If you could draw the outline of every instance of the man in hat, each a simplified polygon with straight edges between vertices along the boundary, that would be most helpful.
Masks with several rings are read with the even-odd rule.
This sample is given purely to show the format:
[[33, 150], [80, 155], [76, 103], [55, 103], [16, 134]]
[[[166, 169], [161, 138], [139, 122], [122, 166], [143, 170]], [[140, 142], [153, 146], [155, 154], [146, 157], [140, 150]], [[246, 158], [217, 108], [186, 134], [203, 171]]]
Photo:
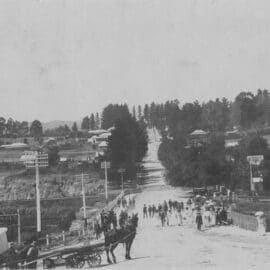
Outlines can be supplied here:
[[201, 230], [201, 227], [203, 223], [202, 218], [201, 212], [199, 210], [197, 213], [196, 219], [197, 229], [200, 230]]
[[36, 269], [38, 256], [38, 251], [37, 242], [35, 241], [33, 241], [30, 246], [27, 252], [26, 256], [27, 268], [30, 269]]

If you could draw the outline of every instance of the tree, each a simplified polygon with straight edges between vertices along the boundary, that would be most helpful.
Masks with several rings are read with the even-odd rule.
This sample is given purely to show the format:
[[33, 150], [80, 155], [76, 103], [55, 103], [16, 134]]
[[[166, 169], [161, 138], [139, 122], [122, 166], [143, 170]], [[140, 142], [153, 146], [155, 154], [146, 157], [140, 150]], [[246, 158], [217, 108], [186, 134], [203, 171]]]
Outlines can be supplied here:
[[43, 134], [43, 130], [41, 122], [38, 120], [34, 120], [31, 125], [30, 130], [30, 135], [37, 141], [41, 139]]
[[81, 129], [85, 130], [89, 130], [90, 128], [90, 118], [87, 116], [85, 116], [82, 121], [81, 128]]
[[77, 124], [78, 123], [74, 122], [72, 127], [72, 131], [75, 133], [79, 132], [78, 131]]
[[44, 131], [44, 135], [47, 136], [57, 137], [58, 136], [66, 136], [70, 135], [71, 132], [70, 128], [66, 125], [62, 126], [60, 126], [53, 129], [48, 129]]
[[250, 92], [241, 92], [235, 99], [235, 101], [233, 105], [233, 117], [235, 125], [239, 125], [244, 129], [250, 128], [254, 124], [257, 117], [256, 102], [254, 95]]
[[147, 123], [149, 123], [150, 119], [150, 115], [149, 108], [148, 104], [145, 104], [144, 109], [144, 118]]
[[26, 121], [22, 121], [24, 122], [19, 123], [19, 127], [18, 131], [19, 135], [24, 136], [28, 135], [29, 131], [29, 129], [28, 122]]
[[100, 127], [100, 121], [101, 123], [99, 113], [96, 113], [95, 116], [95, 129], [99, 129]]
[[5, 134], [6, 126], [6, 122], [5, 118], [1, 117], [0, 118], [0, 136], [3, 136]]
[[129, 114], [128, 116], [119, 120], [115, 124], [115, 128], [112, 132], [109, 142], [108, 152], [109, 156], [112, 161], [113, 168], [117, 169], [123, 166], [127, 171], [127, 175], [130, 177], [134, 177], [135, 173], [136, 162], [140, 162], [147, 152], [148, 138], [145, 125], [143, 125], [135, 119]]
[[130, 113], [127, 105], [126, 104], [122, 105], [114, 104], [109, 104], [109, 105], [105, 107], [102, 113], [102, 127], [103, 129], [107, 129], [114, 126], [116, 122], [117, 122], [122, 119], [130, 116]]
[[6, 125], [7, 133], [9, 134], [13, 134], [14, 132], [14, 124], [15, 124], [13, 119], [11, 118], [10, 117], [7, 121]]
[[141, 120], [142, 118], [142, 108], [140, 104], [138, 107], [138, 119]]
[[49, 166], [56, 166], [58, 163], [60, 158], [59, 153], [59, 148], [55, 142], [48, 142], [45, 147], [45, 151], [48, 155], [48, 160]]
[[134, 105], [132, 108], [132, 115], [136, 120], [136, 109]]
[[95, 117], [93, 113], [92, 113], [90, 117], [90, 123], [89, 123], [91, 131], [92, 130], [94, 130], [96, 126], [95, 119]]

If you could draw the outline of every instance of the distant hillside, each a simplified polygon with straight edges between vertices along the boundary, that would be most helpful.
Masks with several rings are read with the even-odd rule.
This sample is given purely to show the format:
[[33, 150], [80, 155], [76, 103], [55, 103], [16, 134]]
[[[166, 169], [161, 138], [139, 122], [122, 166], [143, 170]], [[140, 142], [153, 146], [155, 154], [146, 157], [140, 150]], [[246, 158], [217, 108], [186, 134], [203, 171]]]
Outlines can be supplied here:
[[[66, 125], [71, 128], [74, 122], [75, 121], [68, 121], [56, 120], [54, 121], [53, 121], [42, 123], [43, 129], [44, 130], [48, 129], [52, 129], [60, 126]], [[81, 125], [79, 121], [77, 121], [77, 125], [79, 129], [80, 128], [80, 124]]]

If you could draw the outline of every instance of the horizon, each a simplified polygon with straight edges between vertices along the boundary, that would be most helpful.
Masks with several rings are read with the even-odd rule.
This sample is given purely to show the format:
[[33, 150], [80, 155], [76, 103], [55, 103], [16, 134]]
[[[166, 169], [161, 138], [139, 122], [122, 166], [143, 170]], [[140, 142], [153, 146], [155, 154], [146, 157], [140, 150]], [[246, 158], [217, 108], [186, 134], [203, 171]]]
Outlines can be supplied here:
[[[120, 103], [109, 103], [105, 105], [104, 106], [102, 110], [98, 112], [90, 112], [87, 114], [83, 115], [78, 119], [72, 120], [74, 119], [61, 119], [43, 120], [38, 118], [34, 118], [31, 120], [22, 119], [18, 118], [13, 118], [12, 116], [8, 116], [0, 115], [0, 117], [4, 117], [6, 119], [11, 118], [18, 121], [26, 121], [29, 123], [33, 122], [34, 120], [38, 120], [43, 124], [49, 124], [53, 122], [70, 122], [79, 124], [81, 123], [83, 118], [92, 114], [99, 113], [100, 118], [101, 117], [102, 111], [104, 108], [110, 104], [125, 104], [127, 103]], [[196, 99], [184, 102], [181, 102], [181, 100], [177, 100], [179, 101], [179, 108], [182, 108], [183, 105], [187, 103], [193, 103], [197, 101], [201, 104], [202, 104], [206, 103], [210, 101], [214, 101], [217, 99], [221, 100], [225, 97], [229, 102], [233, 102], [237, 95], [241, 93], [242, 92], [250, 92], [255, 95], [256, 95], [258, 90], [262, 90], [267, 90], [270, 95], [270, 90], [266, 89], [257, 89], [257, 90], [251, 91], [245, 91], [245, 90], [237, 92], [236, 96], [231, 99], [225, 96], [215, 97], [211, 99], [205, 100], [200, 100]], [[137, 105], [131, 104], [126, 104], [128, 105], [129, 112], [132, 114], [132, 109], [134, 105], [137, 113], [138, 106], [142, 106], [142, 109], [144, 109], [144, 106], [147, 104], [150, 106], [152, 102], [156, 103], [157, 104], [164, 104], [168, 101], [172, 101], [177, 99], [175, 98], [176, 99], [163, 100], [165, 101], [158, 102], [154, 101], [154, 100], [148, 103], [143, 104], [135, 104]]]
[[255, 92], [259, 89], [270, 89], [270, 79], [268, 72], [270, 65], [270, 18], [267, 12], [270, 6], [269, 1], [263, 0], [258, 3], [251, 0], [234, 1], [208, 0], [203, 1], [189, 0], [165, 2], [161, 0], [116, 0], [106, 1], [94, 0], [90, 1], [84, 0], [50, 0], [36, 1], [3, 0], [0, 4], [0, 101], [1, 115], [6, 118], [30, 121], [37, 119], [43, 122], [58, 121], [78, 121], [93, 112], [101, 112], [106, 105], [112, 103], [127, 103], [129, 107], [178, 99], [181, 104], [197, 100], [201, 103], [224, 97], [232, 101], [239, 92], [246, 91]]

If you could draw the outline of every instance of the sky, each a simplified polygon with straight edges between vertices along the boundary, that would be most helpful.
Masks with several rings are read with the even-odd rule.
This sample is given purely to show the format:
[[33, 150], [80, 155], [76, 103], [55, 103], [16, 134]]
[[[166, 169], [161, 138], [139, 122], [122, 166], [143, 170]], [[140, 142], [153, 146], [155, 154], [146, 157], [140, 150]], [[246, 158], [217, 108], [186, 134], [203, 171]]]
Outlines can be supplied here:
[[100, 112], [108, 103], [126, 103], [131, 106], [153, 102], [163, 102], [169, 99], [179, 99], [180, 104], [196, 100], [203, 101], [225, 96], [232, 100], [240, 91], [255, 91], [259, 89], [270, 89], [270, 0], [264, 0], [125, 0], [0, 0], [0, 116], [29, 121], [36, 119], [43, 121], [60, 120], [79, 120], [84, 116], [96, 111]]

